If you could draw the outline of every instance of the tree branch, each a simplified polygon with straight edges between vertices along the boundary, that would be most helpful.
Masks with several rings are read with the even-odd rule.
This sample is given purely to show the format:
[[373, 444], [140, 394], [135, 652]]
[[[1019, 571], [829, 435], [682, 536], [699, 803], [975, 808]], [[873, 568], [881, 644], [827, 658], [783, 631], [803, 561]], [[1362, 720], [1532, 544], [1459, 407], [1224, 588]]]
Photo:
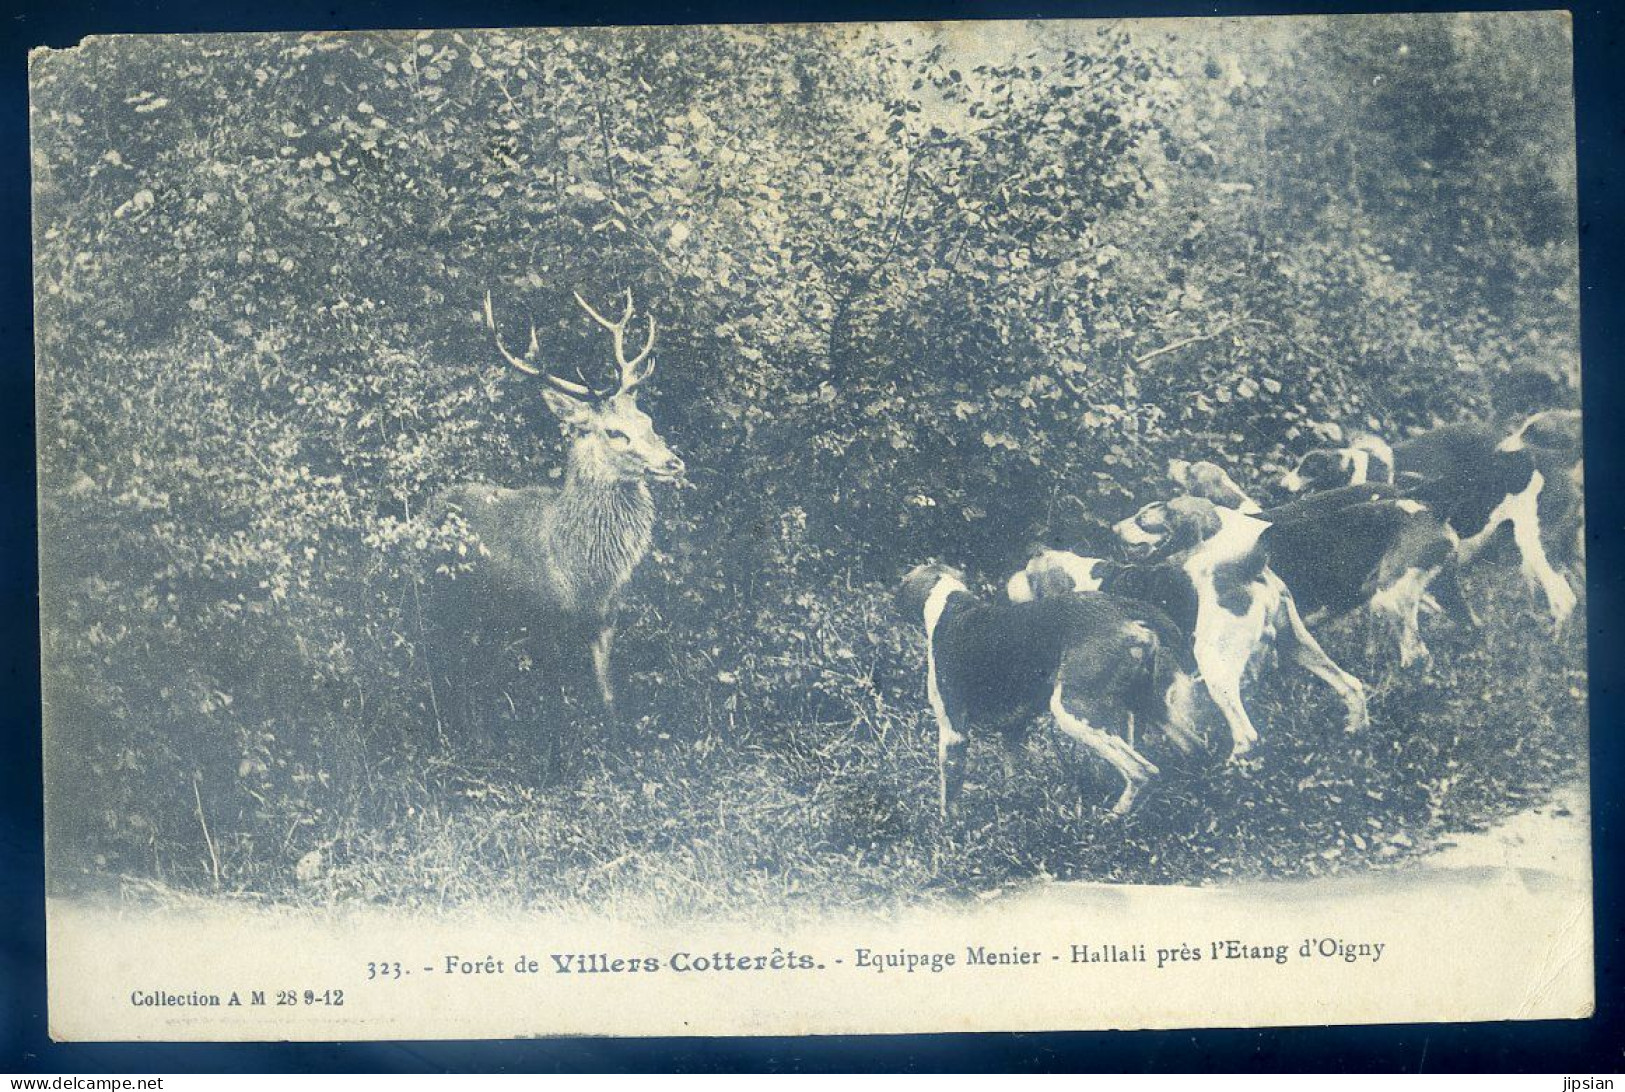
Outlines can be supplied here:
[[199, 785], [200, 773], [194, 772], [192, 784], [196, 806], [195, 814], [199, 822], [211, 865], [212, 877], [215, 888], [219, 889], [221, 882], [221, 869], [220, 860], [213, 840], [208, 827], [201, 799]]
[[1194, 344], [1213, 340], [1239, 325], [1256, 321], [1246, 316], [1230, 318], [1210, 331], [1189, 336], [1133, 358], [1134, 365], [1143, 365], [1157, 358]]

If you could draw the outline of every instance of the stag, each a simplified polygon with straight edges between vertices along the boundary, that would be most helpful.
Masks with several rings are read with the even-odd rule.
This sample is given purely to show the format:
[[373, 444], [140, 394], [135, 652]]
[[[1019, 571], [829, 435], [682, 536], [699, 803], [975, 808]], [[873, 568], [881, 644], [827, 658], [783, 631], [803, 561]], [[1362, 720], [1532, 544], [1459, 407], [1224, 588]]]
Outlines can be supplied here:
[[570, 438], [563, 485], [504, 488], [484, 483], [457, 484], [442, 490], [432, 507], [438, 518], [457, 517], [466, 531], [467, 572], [452, 581], [441, 580], [434, 614], [442, 636], [455, 635], [457, 647], [439, 657], [449, 691], [462, 693], [467, 714], [481, 697], [478, 679], [507, 654], [560, 672], [563, 683], [589, 660], [606, 716], [617, 725], [610, 663], [618, 596], [649, 548], [656, 513], [648, 482], [676, 480], [685, 468], [637, 403], [637, 388], [652, 374], [656, 326], [651, 314], [642, 349], [629, 358], [625, 339], [635, 306], [629, 290], [621, 318], [611, 321], [575, 293], [580, 308], [610, 334], [618, 373], [612, 386], [593, 386], [577, 368], [578, 383], [538, 364], [539, 348], [534, 323], [523, 355], [509, 351], [498, 330], [488, 291], [483, 312], [501, 357], [516, 370], [541, 381], [541, 395]]

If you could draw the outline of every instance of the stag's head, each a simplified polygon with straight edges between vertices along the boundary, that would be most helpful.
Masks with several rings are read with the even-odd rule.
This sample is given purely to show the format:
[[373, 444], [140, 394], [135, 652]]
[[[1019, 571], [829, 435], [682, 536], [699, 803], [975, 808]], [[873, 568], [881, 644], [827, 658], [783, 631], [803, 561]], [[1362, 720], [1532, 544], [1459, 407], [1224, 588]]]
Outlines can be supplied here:
[[613, 385], [594, 385], [577, 369], [578, 380], [565, 378], [535, 363], [540, 350], [534, 325], [530, 327], [529, 344], [523, 356], [507, 350], [496, 327], [489, 291], [485, 299], [485, 316], [500, 353], [509, 364], [527, 374], [544, 380], [543, 399], [572, 436], [573, 456], [584, 466], [623, 480], [653, 479], [670, 481], [683, 475], [685, 465], [656, 431], [652, 419], [637, 405], [636, 388], [652, 374], [656, 326], [652, 314], [648, 316], [648, 332], [640, 352], [629, 358], [624, 340], [635, 309], [630, 289], [625, 293], [625, 308], [619, 320], [606, 319], [577, 293], [574, 299], [591, 318], [611, 334], [617, 374]]

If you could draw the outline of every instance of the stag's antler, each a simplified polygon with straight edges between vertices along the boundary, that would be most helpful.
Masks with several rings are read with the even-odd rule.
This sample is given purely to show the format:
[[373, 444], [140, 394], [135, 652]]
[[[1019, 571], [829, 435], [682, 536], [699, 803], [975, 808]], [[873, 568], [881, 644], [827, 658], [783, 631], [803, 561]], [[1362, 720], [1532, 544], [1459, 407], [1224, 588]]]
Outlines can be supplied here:
[[656, 340], [656, 326], [654, 316], [649, 314], [649, 329], [645, 344], [638, 355], [628, 361], [625, 349], [625, 333], [634, 311], [633, 293], [628, 288], [625, 293], [625, 308], [618, 322], [607, 319], [592, 307], [578, 292], [574, 293], [577, 303], [588, 315], [612, 334], [614, 351], [620, 371], [619, 392], [629, 392], [652, 374], [654, 363], [650, 356]]
[[510, 365], [529, 375], [541, 378], [559, 391], [579, 399], [594, 399], [604, 397], [603, 392], [596, 391], [585, 385], [561, 378], [544, 369], [536, 367], [533, 359], [539, 354], [539, 343], [534, 323], [530, 324], [528, 346], [523, 356], [517, 356], [507, 349], [503, 342], [495, 322], [491, 295], [488, 289], [484, 300], [484, 311], [486, 322], [494, 337], [499, 352]]

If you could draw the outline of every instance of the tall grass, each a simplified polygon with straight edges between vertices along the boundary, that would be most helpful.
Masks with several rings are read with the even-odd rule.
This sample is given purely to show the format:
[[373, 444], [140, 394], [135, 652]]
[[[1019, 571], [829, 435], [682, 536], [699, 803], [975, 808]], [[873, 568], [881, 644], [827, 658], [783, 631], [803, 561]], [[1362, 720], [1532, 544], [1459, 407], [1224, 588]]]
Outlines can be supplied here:
[[973, 773], [960, 811], [942, 822], [935, 809], [934, 732], [923, 698], [923, 648], [913, 625], [894, 614], [889, 589], [874, 584], [844, 591], [793, 637], [722, 667], [707, 649], [682, 654], [689, 690], [678, 696], [655, 682], [673, 674], [657, 636], [629, 633], [630, 704], [645, 711], [631, 746], [614, 748], [586, 715], [560, 769], [536, 769], [518, 739], [513, 752], [476, 768], [449, 751], [418, 767], [393, 769], [327, 834], [321, 866], [301, 884], [269, 884], [300, 901], [371, 900], [429, 910], [475, 903], [561, 910], [613, 907], [621, 914], [715, 913], [773, 906], [875, 907], [980, 894], [1038, 879], [1204, 884], [1235, 877], [1311, 876], [1391, 866], [1428, 851], [1447, 833], [1484, 827], [1585, 776], [1584, 638], [1575, 630], [1554, 639], [1513, 572], [1485, 569], [1472, 574], [1468, 592], [1482, 607], [1483, 627], [1429, 619], [1430, 663], [1401, 673], [1390, 649], [1366, 657], [1364, 626], [1350, 621], [1323, 632], [1329, 651], [1369, 682], [1373, 725], [1366, 733], [1345, 734], [1335, 697], [1317, 683], [1279, 676], [1262, 681], [1250, 702], [1264, 742], [1245, 764], [1188, 771], [1164, 780], [1126, 819], [1112, 819], [1113, 777], [1040, 722], [1008, 776], [991, 745], [972, 744]]

